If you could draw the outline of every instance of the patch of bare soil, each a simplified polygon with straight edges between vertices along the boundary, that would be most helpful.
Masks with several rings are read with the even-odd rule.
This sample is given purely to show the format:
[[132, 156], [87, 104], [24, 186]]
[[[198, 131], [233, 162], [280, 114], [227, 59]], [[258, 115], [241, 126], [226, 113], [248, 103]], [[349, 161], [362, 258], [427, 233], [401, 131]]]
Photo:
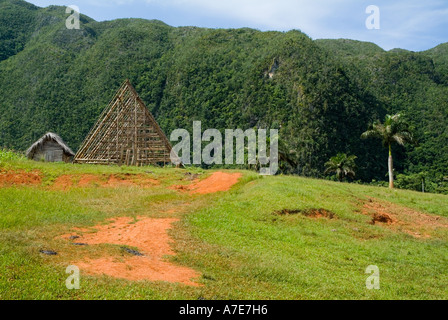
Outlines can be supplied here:
[[19, 186], [24, 186], [37, 185], [41, 184], [41, 173], [38, 171], [27, 172], [25, 171], [0, 171], [0, 187]]
[[82, 175], [78, 183], [78, 186], [81, 187], [87, 187], [95, 183], [96, 183], [100, 184], [100, 180], [98, 176], [91, 174], [86, 174]]
[[102, 186], [105, 187], [114, 188], [122, 186], [132, 186], [137, 185], [131, 179], [127, 179], [123, 177], [119, 176], [111, 175], [106, 183], [103, 183]]
[[222, 172], [215, 172], [209, 177], [201, 181], [195, 179], [192, 184], [186, 186], [184, 185], [171, 187], [174, 189], [181, 191], [187, 191], [193, 194], [207, 194], [230, 190], [235, 184], [237, 184], [242, 175], [241, 173], [234, 173], [234, 174]]
[[70, 189], [73, 185], [73, 176], [69, 175], [61, 175], [63, 176], [59, 176], [54, 182], [52, 186], [52, 189], [61, 190], [66, 190]]
[[403, 207], [381, 200], [371, 198], [364, 203], [362, 212], [363, 214], [372, 216], [371, 224], [375, 224], [382, 225], [405, 232], [417, 238], [430, 238], [432, 234], [435, 230], [448, 228], [448, 219], [440, 216], [426, 214], [409, 208]]
[[300, 210], [282, 209], [284, 210], [274, 212], [274, 214], [279, 215], [292, 215], [299, 214], [312, 218], [326, 218], [331, 219], [335, 218], [335, 214], [332, 212], [328, 210], [324, 209], [320, 208], [322, 209], [308, 209]]
[[372, 220], [372, 224], [375, 224], [376, 222], [388, 224], [392, 224], [394, 222], [392, 218], [387, 214], [385, 213], [381, 213], [375, 212]]
[[[104, 175], [84, 174], [82, 175], [62, 175], [56, 179], [52, 187], [53, 189], [62, 190], [67, 190], [76, 187], [96, 187], [115, 188], [125, 186], [137, 186], [145, 188], [161, 184], [158, 180], [149, 178], [144, 175], [121, 174], [111, 175]], [[79, 181], [76, 183], [73, 181]]]
[[76, 238], [76, 242], [81, 242], [89, 245], [108, 244], [120, 245], [138, 248], [140, 254], [123, 258], [122, 257], [106, 256], [96, 259], [89, 259], [73, 262], [83, 272], [93, 275], [107, 275], [112, 277], [125, 279], [133, 281], [142, 280], [174, 282], [192, 286], [200, 286], [192, 280], [201, 276], [196, 270], [177, 265], [165, 260], [164, 257], [175, 254], [170, 246], [171, 239], [167, 232], [178, 219], [157, 219], [142, 217], [138, 217], [136, 222], [133, 218], [123, 217], [111, 220], [109, 224], [96, 226], [89, 230], [81, 229], [75, 234], [66, 235], [61, 237], [68, 240]]

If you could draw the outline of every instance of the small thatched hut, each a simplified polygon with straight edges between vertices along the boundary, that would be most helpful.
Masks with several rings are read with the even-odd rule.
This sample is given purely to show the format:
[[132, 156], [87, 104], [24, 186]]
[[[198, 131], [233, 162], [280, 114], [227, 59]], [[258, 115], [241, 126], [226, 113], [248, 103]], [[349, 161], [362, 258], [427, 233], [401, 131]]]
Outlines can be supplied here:
[[26, 156], [30, 159], [37, 161], [56, 162], [70, 162], [75, 155], [75, 154], [64, 142], [61, 137], [56, 134], [52, 133], [47, 133], [30, 147], [26, 152]]

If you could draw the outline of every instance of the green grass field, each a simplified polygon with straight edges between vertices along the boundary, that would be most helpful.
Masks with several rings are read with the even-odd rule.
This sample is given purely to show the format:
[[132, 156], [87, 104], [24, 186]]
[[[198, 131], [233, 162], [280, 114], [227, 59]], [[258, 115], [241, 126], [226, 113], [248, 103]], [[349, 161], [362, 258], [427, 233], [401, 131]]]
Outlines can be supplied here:
[[[189, 183], [185, 178], [185, 172], [199, 173], [202, 179], [211, 173], [200, 169], [140, 168], [38, 163], [20, 159], [3, 157], [0, 167], [0, 172], [23, 171], [40, 171], [43, 178], [39, 185], [25, 186], [0, 186], [0, 299], [271, 299], [448, 299], [448, 227], [417, 226], [424, 236], [416, 237], [409, 233], [403, 225], [369, 224], [373, 217], [363, 213], [363, 205], [370, 198], [438, 218], [441, 223], [448, 220], [448, 196], [421, 193], [285, 176], [261, 177], [252, 172], [239, 171], [244, 175], [231, 191], [204, 195], [191, 194], [170, 189], [170, 186]], [[81, 289], [69, 290], [65, 287], [67, 256], [43, 256], [38, 250], [50, 249], [76, 255], [75, 248], [71, 248], [57, 237], [77, 227], [96, 226], [109, 218], [122, 216], [175, 217], [180, 219], [169, 232], [176, 255], [166, 258], [174, 263], [194, 269], [202, 275], [198, 282], [203, 286], [193, 287], [169, 282], [129, 281], [103, 276], [89, 276], [81, 274]], [[129, 187], [107, 188], [90, 187], [59, 190], [51, 188], [58, 176], [89, 173], [95, 175], [137, 173], [161, 181], [160, 185], [149, 188]], [[301, 210], [322, 208], [334, 213], [334, 218], [312, 218], [301, 214], [281, 215], [275, 213], [284, 209]], [[380, 290], [366, 289], [366, 268], [370, 265], [377, 265], [380, 271]], [[90, 252], [115, 249], [91, 246]]]

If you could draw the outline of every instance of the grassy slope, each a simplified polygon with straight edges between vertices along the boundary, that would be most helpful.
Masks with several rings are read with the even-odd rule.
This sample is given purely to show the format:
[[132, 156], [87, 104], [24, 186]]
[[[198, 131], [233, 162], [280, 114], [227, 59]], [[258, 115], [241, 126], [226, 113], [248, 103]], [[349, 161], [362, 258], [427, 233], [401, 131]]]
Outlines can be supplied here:
[[[168, 189], [169, 185], [184, 183], [185, 171], [174, 169], [105, 167], [39, 163], [9, 160], [0, 164], [0, 168], [31, 170], [40, 170], [45, 176], [42, 186], [34, 187], [0, 188], [0, 299], [196, 299], [200, 297], [208, 299], [393, 299], [446, 299], [448, 295], [448, 270], [447, 245], [448, 233], [444, 230], [439, 231], [430, 239], [417, 239], [399, 231], [368, 224], [370, 218], [358, 212], [362, 199], [373, 197], [429, 213], [448, 217], [448, 197], [444, 196], [337, 183], [286, 176], [260, 178], [256, 173], [244, 172], [244, 177], [231, 192], [200, 196], [193, 196]], [[109, 217], [145, 215], [155, 217], [169, 216], [165, 211], [182, 208], [172, 215], [182, 219], [170, 233], [175, 240], [174, 246], [178, 255], [169, 259], [202, 272], [203, 287], [195, 288], [175, 284], [127, 281], [108, 278], [82, 277], [80, 290], [70, 291], [65, 288], [67, 259], [75, 255], [75, 249], [54, 238], [76, 226], [96, 225]], [[147, 173], [162, 181], [161, 185], [150, 189], [130, 188], [74, 188], [68, 191], [51, 190], [50, 186], [57, 175], [83, 173], [109, 174], [128, 173]], [[334, 212], [338, 219], [312, 219], [301, 216], [275, 216], [272, 212], [285, 208], [295, 209], [310, 208], [325, 208]], [[370, 265], [378, 265], [381, 273], [381, 290], [367, 291], [365, 268]], [[54, 258], [43, 257], [38, 250], [49, 247], [66, 255]], [[88, 250], [112, 250], [92, 247]]]

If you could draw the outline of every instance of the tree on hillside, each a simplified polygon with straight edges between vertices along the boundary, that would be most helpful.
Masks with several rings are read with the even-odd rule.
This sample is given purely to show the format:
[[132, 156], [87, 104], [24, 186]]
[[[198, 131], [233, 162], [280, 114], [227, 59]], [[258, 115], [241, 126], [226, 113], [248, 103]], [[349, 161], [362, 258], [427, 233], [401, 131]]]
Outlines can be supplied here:
[[401, 114], [394, 115], [387, 115], [384, 123], [377, 122], [373, 123], [367, 131], [362, 134], [361, 138], [365, 139], [370, 138], [378, 138], [382, 140], [384, 146], [388, 148], [389, 150], [388, 171], [389, 169], [389, 187], [394, 189], [394, 174], [392, 152], [392, 144], [396, 143], [403, 146], [407, 143], [414, 143], [414, 139], [412, 134], [410, 131], [408, 123], [404, 121]]
[[356, 167], [355, 160], [357, 157], [353, 155], [349, 156], [344, 153], [340, 153], [335, 156], [331, 158], [328, 162], [325, 163], [326, 170], [324, 174], [335, 173], [338, 180], [342, 182], [344, 178], [348, 177], [353, 178], [355, 177], [355, 171]]
[[284, 139], [279, 139], [278, 151], [279, 155], [279, 164], [281, 172], [286, 173], [294, 173], [297, 168], [298, 164], [298, 160], [297, 151], [295, 150], [286, 143]]

